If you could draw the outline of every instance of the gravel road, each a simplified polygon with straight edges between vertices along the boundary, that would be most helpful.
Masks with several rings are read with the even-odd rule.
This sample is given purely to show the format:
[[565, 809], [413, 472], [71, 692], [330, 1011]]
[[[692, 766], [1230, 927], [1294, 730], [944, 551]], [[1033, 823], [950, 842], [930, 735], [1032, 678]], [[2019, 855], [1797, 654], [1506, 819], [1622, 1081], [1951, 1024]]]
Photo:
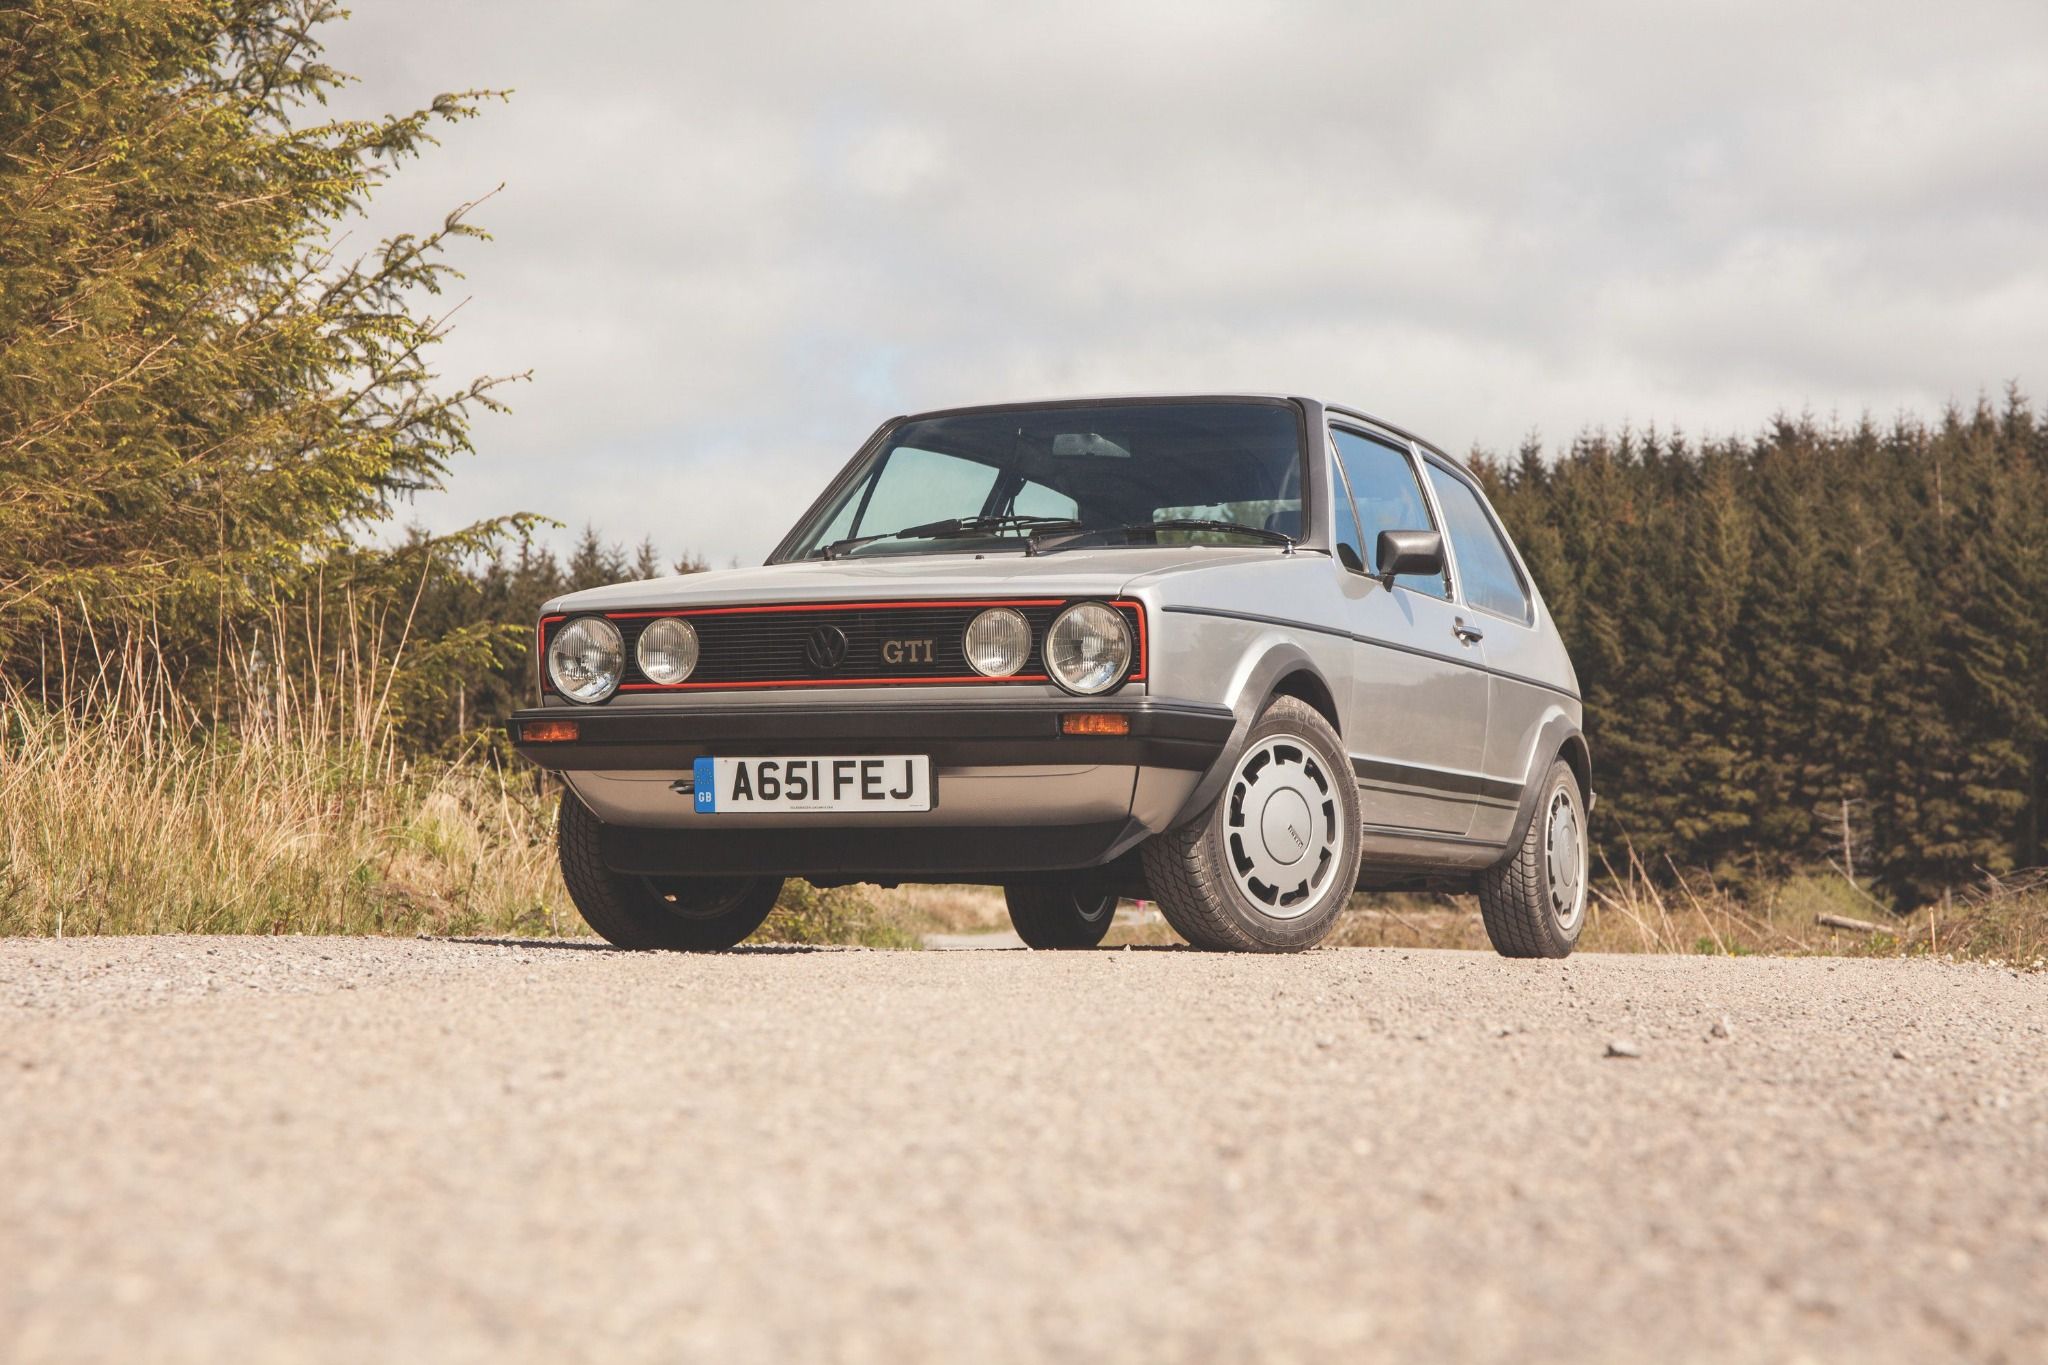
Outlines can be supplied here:
[[906, 1361], [911, 1360], [2041, 1361], [2048, 1358], [2048, 977], [1928, 962], [1609, 957], [1523, 964], [1463, 953], [1351, 949], [1267, 959], [1174, 951], [885, 953], [764, 948], [713, 957], [616, 953], [594, 944], [194, 938], [0, 943], [0, 1360]]

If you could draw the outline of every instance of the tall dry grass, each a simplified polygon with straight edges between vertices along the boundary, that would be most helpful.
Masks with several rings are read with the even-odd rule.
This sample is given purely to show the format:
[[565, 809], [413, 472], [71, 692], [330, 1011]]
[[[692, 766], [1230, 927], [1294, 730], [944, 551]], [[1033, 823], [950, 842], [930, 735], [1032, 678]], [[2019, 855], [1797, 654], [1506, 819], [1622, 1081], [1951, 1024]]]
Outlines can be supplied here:
[[[408, 755], [393, 723], [410, 625], [402, 612], [362, 611], [345, 595], [332, 612], [279, 609], [234, 649], [217, 685], [197, 700], [178, 687], [146, 635], [106, 647], [88, 632], [61, 640], [37, 690], [0, 690], [0, 935], [324, 933], [577, 935], [589, 932], [566, 895], [554, 857], [557, 786], [480, 734], [453, 758]], [[780, 941], [912, 948], [944, 920], [910, 898], [857, 887], [821, 891], [793, 879], [759, 937]]]
[[[399, 654], [379, 658], [355, 635], [326, 651], [318, 669], [293, 667], [282, 650], [259, 643], [239, 651], [207, 706], [232, 719], [218, 724], [175, 687], [143, 637], [50, 671], [45, 688], [0, 694], [0, 934], [556, 932], [580, 930], [553, 867], [551, 803], [531, 778], [492, 761], [420, 761], [404, 755], [395, 739], [389, 708]], [[282, 613], [261, 641], [285, 639]]]
[[[1904, 915], [1834, 868], [1737, 891], [1671, 865], [1654, 878], [1624, 843], [1624, 866], [1603, 865], [1603, 875], [1593, 883], [1578, 951], [1720, 955], [1926, 956], [1992, 962], [2032, 971], [2048, 970], [2048, 870], [2000, 878], [1987, 877], [1960, 894]], [[1488, 949], [1476, 898], [1466, 896], [1380, 895], [1354, 898], [1331, 941], [1348, 945]]]

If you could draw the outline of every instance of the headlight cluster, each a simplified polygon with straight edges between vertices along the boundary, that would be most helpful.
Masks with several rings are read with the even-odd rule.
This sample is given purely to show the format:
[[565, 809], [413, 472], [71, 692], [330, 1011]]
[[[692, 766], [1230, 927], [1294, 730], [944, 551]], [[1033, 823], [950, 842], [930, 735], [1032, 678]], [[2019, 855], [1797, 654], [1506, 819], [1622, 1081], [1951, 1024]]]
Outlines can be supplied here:
[[[625, 651], [622, 637], [615, 624], [599, 616], [582, 616], [569, 621], [554, 634], [547, 651], [547, 667], [551, 683], [560, 694], [574, 701], [587, 704], [604, 701], [616, 691], [624, 674]], [[695, 668], [700, 653], [696, 629], [689, 621], [677, 618], [661, 618], [649, 623], [636, 641], [635, 656], [640, 672], [652, 682], [667, 685], [683, 682]]]
[[967, 629], [964, 642], [965, 653], [970, 665], [980, 674], [991, 677], [1009, 677], [1019, 672], [1029, 657], [1032, 633], [1028, 621], [1020, 612], [1010, 608], [992, 608], [977, 615]]
[[[1100, 603], [1088, 602], [1069, 607], [1056, 618], [1046, 636], [1043, 656], [1048, 673], [1065, 690], [1084, 695], [1099, 694], [1117, 685], [1129, 671], [1134, 651], [1130, 630], [1122, 614]], [[1022, 614], [1013, 609], [998, 607], [981, 612], [968, 626], [963, 646], [970, 665], [985, 677], [1011, 677], [1023, 667], [1031, 652], [1031, 628]]]
[[660, 618], [651, 623], [641, 634], [636, 645], [636, 655], [641, 672], [652, 682], [667, 685], [683, 682], [695, 668], [699, 652], [697, 631], [689, 621], [677, 618]]
[[1101, 694], [1122, 680], [1132, 660], [1133, 646], [1130, 632], [1121, 613], [1097, 602], [1077, 604], [1061, 613], [1048, 632], [1044, 653], [1048, 671], [1057, 683], [1068, 690], [1083, 695]]
[[547, 663], [551, 683], [564, 696], [579, 703], [601, 702], [615, 691], [624, 673], [624, 651], [622, 638], [616, 626], [601, 617], [585, 616], [569, 621], [555, 633], [548, 646]]
[[[1065, 690], [1082, 695], [1097, 695], [1118, 685], [1130, 671], [1135, 652], [1131, 631], [1123, 614], [1100, 602], [1081, 602], [1062, 611], [1046, 633], [1042, 654], [1048, 675]], [[625, 672], [625, 645], [618, 627], [602, 616], [578, 616], [561, 626], [547, 643], [546, 666], [550, 683], [565, 698], [585, 705], [604, 701], [618, 689]], [[976, 614], [966, 629], [962, 645], [969, 665], [982, 677], [1005, 678], [1017, 675], [1032, 657], [1033, 631], [1024, 614], [1010, 607], [993, 607]], [[697, 666], [700, 651], [697, 630], [687, 619], [662, 616], [649, 623], [639, 635], [633, 652], [641, 674], [654, 684], [675, 685], [687, 679]]]

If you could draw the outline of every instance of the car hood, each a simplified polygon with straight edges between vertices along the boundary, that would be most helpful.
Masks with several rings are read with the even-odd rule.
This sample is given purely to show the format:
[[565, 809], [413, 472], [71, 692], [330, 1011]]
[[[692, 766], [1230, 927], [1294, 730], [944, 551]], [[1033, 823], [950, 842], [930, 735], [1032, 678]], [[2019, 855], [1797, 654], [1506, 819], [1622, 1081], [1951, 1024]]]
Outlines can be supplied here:
[[901, 598], [912, 594], [954, 597], [966, 595], [1075, 597], [1117, 595], [1135, 580], [1184, 570], [1275, 557], [1274, 548], [1205, 546], [1065, 550], [1037, 557], [1018, 553], [909, 555], [829, 561], [811, 560], [748, 568], [710, 571], [616, 584], [568, 594], [549, 601], [543, 612], [613, 611], [690, 606], [784, 602], [835, 602]]

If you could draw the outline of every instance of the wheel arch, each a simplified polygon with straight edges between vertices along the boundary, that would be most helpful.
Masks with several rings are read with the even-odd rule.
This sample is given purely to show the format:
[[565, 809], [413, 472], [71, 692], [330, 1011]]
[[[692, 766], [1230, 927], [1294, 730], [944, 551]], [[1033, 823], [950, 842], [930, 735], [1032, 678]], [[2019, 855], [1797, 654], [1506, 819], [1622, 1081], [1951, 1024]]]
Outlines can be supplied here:
[[1561, 758], [1573, 772], [1588, 816], [1594, 804], [1591, 776], [1590, 750], [1580, 729], [1569, 716], [1557, 713], [1538, 731], [1512, 830], [1516, 833], [1501, 857], [1503, 862], [1513, 857], [1523, 831], [1527, 829], [1553, 763]]
[[1342, 718], [1331, 689], [1318, 671], [1309, 665], [1296, 668], [1275, 681], [1259, 705], [1260, 712], [1277, 696], [1289, 696], [1301, 701], [1319, 713], [1341, 737], [1343, 730]]
[[1292, 696], [1318, 712], [1342, 737], [1341, 712], [1325, 674], [1309, 654], [1293, 641], [1276, 640], [1246, 668], [1235, 691], [1233, 730], [1221, 754], [1197, 784], [1167, 827], [1172, 829], [1205, 812], [1218, 795], [1244, 750], [1248, 735], [1267, 706], [1277, 695]]
[[1579, 784], [1581, 796], [1589, 815], [1594, 805], [1591, 768], [1590, 750], [1582, 733], [1573, 730], [1563, 736], [1557, 753], [1571, 768]]

